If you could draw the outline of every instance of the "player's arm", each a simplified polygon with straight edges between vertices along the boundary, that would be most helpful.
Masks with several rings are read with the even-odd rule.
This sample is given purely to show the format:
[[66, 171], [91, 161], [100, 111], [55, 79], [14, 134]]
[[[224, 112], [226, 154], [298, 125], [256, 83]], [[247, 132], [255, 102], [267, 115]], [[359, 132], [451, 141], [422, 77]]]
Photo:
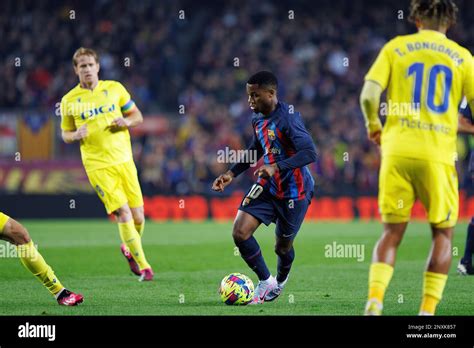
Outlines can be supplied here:
[[360, 106], [364, 117], [369, 139], [378, 145], [380, 145], [380, 140], [382, 125], [378, 113], [380, 102], [380, 97], [382, 93], [388, 85], [391, 72], [391, 52], [393, 52], [391, 46], [394, 41], [391, 41], [385, 45], [379, 53], [375, 61], [369, 70], [365, 77], [365, 82], [360, 97]]
[[465, 96], [461, 103], [459, 112], [458, 133], [465, 133], [474, 134], [474, 126], [471, 122], [474, 110], [474, 57], [471, 59], [466, 59], [466, 64], [467, 64], [465, 76], [463, 83], [463, 92]]
[[86, 123], [77, 129], [76, 128], [73, 116], [68, 113], [67, 102], [63, 99], [61, 102], [60, 110], [61, 116], [61, 127], [62, 133], [61, 133], [63, 141], [68, 144], [77, 141], [81, 140], [87, 136], [87, 128]]
[[474, 126], [471, 122], [464, 114], [460, 112], [459, 114], [458, 121], [458, 133], [465, 133], [469, 134], [474, 135]]
[[141, 112], [135, 104], [133, 104], [133, 108], [129, 111], [125, 112], [122, 111], [123, 115], [123, 117], [119, 117], [113, 120], [111, 126], [120, 127], [132, 128], [143, 122], [143, 117]]
[[366, 80], [362, 89], [360, 97], [360, 104], [362, 112], [364, 116], [366, 129], [367, 129], [369, 139], [378, 145], [380, 145], [380, 138], [382, 127], [378, 112], [380, 104], [380, 99], [383, 89], [381, 85], [374, 81], [370, 80]]
[[[219, 192], [223, 192], [225, 187], [229, 185], [234, 177], [236, 177], [249, 168], [253, 163], [247, 162], [240, 162], [232, 165], [230, 169], [225, 173], [218, 176], [214, 181], [212, 186], [212, 190]], [[256, 153], [256, 162], [261, 158], [263, 154], [263, 150], [258, 140], [254, 133], [252, 141], [250, 145], [246, 150], [248, 154], [252, 153]]]
[[76, 141], [78, 141], [86, 137], [88, 133], [87, 132], [87, 125], [85, 124], [78, 129], [74, 131], [70, 131], [62, 130], [62, 138], [65, 143], [72, 143]]
[[129, 93], [121, 83], [116, 82], [117, 90], [119, 97], [119, 104], [123, 117], [119, 117], [113, 120], [110, 127], [129, 128], [134, 127], [143, 122], [143, 116], [141, 112], [132, 99]]
[[288, 119], [288, 123], [286, 128], [284, 131], [294, 146], [296, 153], [291, 157], [285, 159], [273, 164], [262, 166], [254, 172], [254, 174], [264, 178], [271, 177], [278, 171], [285, 171], [298, 168], [301, 168], [317, 160], [317, 154], [315, 145], [310, 134], [306, 129], [299, 113], [296, 113]]

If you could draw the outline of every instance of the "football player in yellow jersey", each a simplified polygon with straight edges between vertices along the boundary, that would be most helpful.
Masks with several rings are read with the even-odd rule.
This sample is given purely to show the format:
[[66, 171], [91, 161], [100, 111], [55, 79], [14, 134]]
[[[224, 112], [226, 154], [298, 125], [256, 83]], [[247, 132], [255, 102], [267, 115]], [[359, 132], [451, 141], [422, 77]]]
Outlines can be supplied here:
[[65, 95], [61, 100], [62, 130], [62, 138], [68, 144], [79, 140], [83, 165], [91, 184], [104, 204], [108, 214], [113, 213], [117, 219], [120, 236], [123, 242], [121, 249], [128, 261], [132, 272], [139, 276], [140, 281], [153, 280], [153, 271], [144, 254], [141, 239], [144, 228], [144, 203], [133, 158], [128, 128], [141, 124], [144, 118], [127, 91], [120, 82], [99, 80], [99, 57], [94, 50], [80, 47], [73, 56], [74, 70], [79, 79], [79, 84]]
[[26, 228], [16, 221], [0, 211], [0, 239], [8, 241], [12, 244], [16, 245], [19, 258], [24, 266], [41, 282], [56, 299], [60, 305], [70, 306], [74, 306], [83, 302], [83, 296], [72, 292], [66, 289], [57, 278], [52, 269], [45, 261], [34, 245]]
[[[382, 313], [384, 295], [392, 276], [396, 253], [407, 226], [415, 199], [419, 198], [426, 210], [432, 231], [432, 245], [423, 284], [423, 296], [419, 315], [434, 315], [437, 306], [442, 297], [451, 261], [451, 248], [452, 236], [458, 213], [458, 181], [454, 163], [456, 159], [456, 141], [458, 122], [458, 107], [464, 94], [472, 108], [474, 101], [473, 59], [469, 51], [446, 37], [446, 31], [456, 20], [457, 7], [452, 0], [411, 0], [410, 19], [415, 22], [419, 31], [415, 34], [396, 37], [384, 46], [365, 78], [360, 100], [370, 139], [381, 146], [382, 159], [379, 180], [379, 206], [384, 226], [383, 234], [375, 246], [369, 274], [369, 292], [365, 315], [378, 315]], [[379, 119], [380, 95], [387, 88], [387, 102], [381, 109], [387, 116], [383, 129]]]

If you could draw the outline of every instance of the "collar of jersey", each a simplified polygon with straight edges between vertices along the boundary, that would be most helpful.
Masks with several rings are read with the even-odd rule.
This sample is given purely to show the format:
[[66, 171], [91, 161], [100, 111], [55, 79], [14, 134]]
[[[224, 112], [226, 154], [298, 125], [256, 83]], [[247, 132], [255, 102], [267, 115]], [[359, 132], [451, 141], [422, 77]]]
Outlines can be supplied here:
[[78, 88], [82, 91], [88, 91], [92, 92], [96, 91], [99, 86], [100, 86], [103, 81], [101, 80], [99, 80], [95, 88], [91, 90], [86, 88], [83, 88], [80, 83], [79, 81]]
[[268, 119], [274, 116], [279, 110], [282, 106], [280, 101], [279, 100], [276, 106], [274, 111], [267, 116], [261, 113], [256, 114], [256, 117], [259, 118], [263, 118]]
[[436, 30], [428, 29], [423, 29], [419, 30], [420, 35], [421, 33], [425, 33], [437, 36], [446, 37], [446, 35], [445, 34], [440, 32]]

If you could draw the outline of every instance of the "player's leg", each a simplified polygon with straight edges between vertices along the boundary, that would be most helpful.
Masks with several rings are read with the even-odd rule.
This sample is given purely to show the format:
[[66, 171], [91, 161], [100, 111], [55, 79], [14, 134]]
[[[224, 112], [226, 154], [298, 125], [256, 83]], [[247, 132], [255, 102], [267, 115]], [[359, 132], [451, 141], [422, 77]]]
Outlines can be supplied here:
[[295, 257], [295, 251], [293, 245], [293, 238], [283, 238], [277, 235], [276, 238], [275, 248], [275, 252], [277, 255], [277, 275], [276, 280], [278, 285], [265, 296], [265, 301], [269, 302], [274, 300], [280, 296], [288, 280], [290, 271]]
[[17, 246], [18, 254], [22, 263], [48, 290], [57, 300], [59, 304], [70, 306], [76, 305], [83, 302], [83, 296], [69, 291], [61, 283], [50, 266], [45, 261], [34, 245], [26, 228], [15, 220], [1, 213], [0, 214], [0, 238], [9, 242]]
[[423, 297], [419, 313], [421, 315], [434, 315], [438, 304], [441, 300], [448, 276], [447, 276], [451, 262], [452, 242], [453, 231], [457, 221], [458, 213], [458, 188], [457, 173], [454, 166], [440, 163], [429, 163], [425, 166], [426, 172], [418, 178], [416, 184], [417, 194], [427, 211], [432, 230], [432, 246], [428, 261], [427, 269], [424, 274], [423, 289]]
[[241, 256], [247, 264], [256, 274], [260, 281], [265, 281], [271, 276], [270, 272], [265, 262], [259, 245], [257, 241], [252, 235], [261, 223], [255, 217], [244, 211], [238, 210], [233, 226], [232, 236], [235, 244], [238, 248]]
[[474, 216], [470, 222], [468, 226], [467, 231], [466, 241], [464, 254], [457, 267], [457, 271], [462, 275], [474, 275], [474, 270], [472, 264], [472, 256], [474, 252]]
[[132, 216], [134, 221], [135, 227], [141, 238], [143, 236], [145, 225], [144, 209], [143, 204], [142, 206], [136, 207], [131, 207]]
[[409, 169], [411, 165], [410, 161], [401, 157], [395, 157], [387, 156], [382, 158], [382, 162], [379, 177], [379, 206], [384, 224], [382, 235], [374, 247], [372, 261], [369, 271], [369, 280], [368, 299], [365, 310], [365, 315], [381, 315], [383, 307], [383, 303], [386, 291], [392, 278], [397, 251], [402, 239], [411, 214], [411, 209], [415, 200], [415, 193], [411, 183]]
[[257, 274], [259, 281], [255, 289], [254, 297], [251, 304], [258, 304], [263, 303], [267, 293], [277, 286], [276, 280], [271, 274], [264, 260], [259, 244], [253, 236], [254, 232], [262, 222], [266, 225], [268, 225], [275, 220], [275, 213], [271, 195], [267, 192], [259, 185], [255, 183], [244, 198], [238, 211], [234, 224], [232, 233], [235, 245], [239, 248], [241, 256], [251, 269]]
[[121, 179], [123, 190], [127, 198], [128, 203], [131, 210], [136, 230], [140, 235], [140, 237], [143, 237], [144, 227], [145, 229], [144, 201], [139, 181], [136, 167], [133, 161], [130, 161], [121, 165], [120, 164], [120, 169]]
[[277, 287], [266, 296], [265, 301], [273, 301], [281, 294], [287, 282], [291, 268], [295, 258], [295, 250], [293, 244], [295, 238], [303, 222], [313, 195], [311, 191], [306, 198], [299, 200], [284, 200], [275, 202], [278, 217], [277, 219], [275, 233], [276, 237], [275, 252], [277, 255]]
[[406, 222], [400, 223], [384, 223], [384, 227], [382, 235], [375, 245], [373, 252], [372, 261], [369, 272], [369, 286], [368, 301], [366, 307], [366, 315], [380, 315], [382, 310], [385, 293], [391, 280], [393, 273], [397, 251], [402, 239], [407, 226]]
[[121, 239], [128, 249], [134, 261], [137, 263], [141, 277], [140, 281], [153, 279], [153, 271], [145, 256], [142, 245], [140, 236], [135, 227], [135, 226], [131, 211], [127, 203], [122, 206], [113, 212], [117, 219], [118, 226]]
[[[144, 202], [138, 178], [136, 167], [133, 161], [130, 161], [117, 167], [120, 174], [122, 189], [127, 199], [132, 215], [134, 225], [139, 237], [138, 239], [141, 245], [145, 225], [144, 208]], [[121, 251], [127, 259], [133, 273], [142, 275], [141, 276], [140, 280], [151, 280], [153, 277], [153, 272], [151, 268], [145, 269], [143, 272], [139, 270], [139, 266], [132, 257], [130, 251], [126, 245], [122, 243], [121, 247]]]
[[[139, 234], [136, 230], [131, 210], [128, 203], [128, 199], [127, 176], [133, 174], [128, 171], [128, 165], [117, 165], [87, 173], [90, 182], [103, 202], [108, 214], [114, 214], [117, 219], [120, 236], [123, 243], [121, 247], [121, 251], [126, 257], [132, 272], [140, 276], [140, 280], [150, 280], [154, 277], [150, 266], [146, 260], [141, 243], [141, 239]], [[134, 202], [138, 206], [143, 206], [143, 200]]]
[[434, 315], [437, 306], [441, 299], [447, 280], [447, 276], [451, 263], [452, 239], [454, 228], [438, 228], [432, 225], [432, 247], [428, 259], [428, 263], [426, 271], [424, 274], [423, 291], [423, 297], [420, 309], [420, 315]]
[[295, 251], [293, 245], [293, 239], [287, 238], [283, 238], [279, 236], [276, 236], [275, 252], [278, 256], [277, 265], [277, 281], [282, 288], [286, 284], [293, 262], [295, 258]]
[[[143, 235], [145, 219], [144, 221], [144, 211], [143, 206], [136, 208], [131, 208], [130, 207], [135, 227], [141, 239]], [[124, 242], [121, 245], [121, 251], [129, 263], [130, 268], [133, 273], [137, 275], [141, 276], [141, 272], [139, 266], [132, 256], [129, 249]]]

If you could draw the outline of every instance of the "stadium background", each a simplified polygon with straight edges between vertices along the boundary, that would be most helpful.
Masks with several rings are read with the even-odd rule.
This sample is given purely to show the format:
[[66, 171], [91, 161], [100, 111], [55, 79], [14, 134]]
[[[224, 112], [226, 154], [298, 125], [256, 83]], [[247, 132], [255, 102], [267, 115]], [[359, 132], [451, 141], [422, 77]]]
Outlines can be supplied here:
[[[228, 168], [228, 163], [217, 163], [217, 150], [245, 148], [251, 135], [250, 114], [246, 99], [245, 83], [250, 74], [262, 69], [274, 70], [280, 81], [280, 98], [293, 105], [301, 112], [318, 148], [319, 160], [310, 167], [317, 181], [317, 194], [309, 217], [327, 219], [360, 217], [369, 219], [377, 216], [376, 195], [379, 160], [378, 149], [367, 141], [358, 99], [364, 75], [382, 45], [395, 35], [414, 32], [414, 26], [408, 23], [408, 1], [359, 1], [349, 2], [332, 0], [313, 3], [304, 1], [282, 2], [262, 1], [257, 7], [250, 2], [229, 1], [222, 2], [164, 1], [157, 5], [152, 1], [91, 1], [61, 2], [5, 1], [0, 16], [0, 28], [2, 33], [0, 77], [0, 208], [18, 217], [100, 217], [105, 213], [88, 182], [81, 165], [78, 144], [66, 145], [61, 140], [57, 105], [62, 95], [78, 83], [71, 66], [71, 55], [80, 46], [92, 47], [100, 53], [101, 79], [117, 79], [125, 85], [145, 116], [145, 124], [133, 130], [133, 149], [144, 193], [147, 197], [147, 216], [159, 219], [232, 218], [241, 196], [253, 180], [250, 170], [229, 187], [224, 196], [213, 193], [210, 188], [213, 179]], [[449, 31], [450, 37], [474, 52], [474, 7], [467, 1], [457, 1], [460, 11], [458, 25]], [[465, 173], [470, 143], [468, 137], [460, 137], [458, 167], [461, 186], [465, 190], [461, 200], [461, 218], [474, 214], [474, 201], [469, 196], [471, 179]], [[418, 205], [413, 215], [423, 217], [423, 209]], [[295, 19], [289, 19], [289, 10], [294, 11]], [[186, 198], [184, 209], [178, 202]]]
[[[85, 304], [75, 309], [59, 307], [23, 268], [8, 243], [0, 242], [1, 274], [0, 315], [222, 315], [362, 315], [367, 293], [367, 280], [371, 251], [380, 233], [376, 195], [379, 160], [378, 149], [367, 141], [358, 101], [364, 75], [382, 45], [395, 35], [414, 32], [415, 27], [407, 22], [409, 1], [262, 1], [257, 3], [248, 1], [23, 1], [3, 0], [0, 20], [0, 209], [25, 224], [39, 250], [66, 286], [85, 295]], [[252, 132], [244, 85], [249, 75], [261, 69], [273, 69], [280, 81], [280, 97], [300, 110], [318, 148], [319, 161], [310, 167], [317, 181], [316, 196], [295, 242], [297, 255], [290, 279], [281, 300], [255, 307], [231, 307], [221, 304], [216, 289], [223, 276], [231, 272], [242, 272], [257, 280], [236, 252], [230, 233], [237, 206], [252, 180], [250, 171], [237, 179], [222, 196], [209, 190], [212, 180], [229, 166], [216, 161], [218, 150], [244, 148]], [[101, 56], [101, 79], [118, 79], [128, 88], [146, 118], [143, 125], [132, 130], [134, 154], [146, 200], [147, 223], [143, 241], [147, 257], [155, 272], [155, 282], [138, 283], [120, 254], [120, 239], [115, 224], [106, 219], [105, 210], [90, 186], [81, 165], [78, 144], [66, 145], [61, 140], [57, 104], [65, 93], [77, 84], [70, 58], [79, 45], [93, 47]], [[421, 205], [416, 205], [413, 214], [422, 221], [410, 224], [397, 258], [397, 267], [384, 305], [387, 315], [416, 315], [422, 286], [421, 276], [429, 249], [429, 231]], [[446, 315], [472, 315], [472, 278], [455, 277], [455, 266], [464, 251], [466, 219], [456, 226], [451, 273], [438, 313]], [[447, 34], [474, 52], [474, 7], [471, 0], [459, 0], [459, 24]], [[474, 215], [474, 197], [470, 193], [470, 179], [465, 174], [470, 143], [469, 137], [459, 137], [459, 172], [461, 187], [461, 219]], [[273, 226], [260, 227], [256, 236], [271, 270], [275, 270]], [[339, 247], [349, 247], [349, 252], [338, 254]], [[295, 20], [289, 20], [289, 10], [294, 11]]]

